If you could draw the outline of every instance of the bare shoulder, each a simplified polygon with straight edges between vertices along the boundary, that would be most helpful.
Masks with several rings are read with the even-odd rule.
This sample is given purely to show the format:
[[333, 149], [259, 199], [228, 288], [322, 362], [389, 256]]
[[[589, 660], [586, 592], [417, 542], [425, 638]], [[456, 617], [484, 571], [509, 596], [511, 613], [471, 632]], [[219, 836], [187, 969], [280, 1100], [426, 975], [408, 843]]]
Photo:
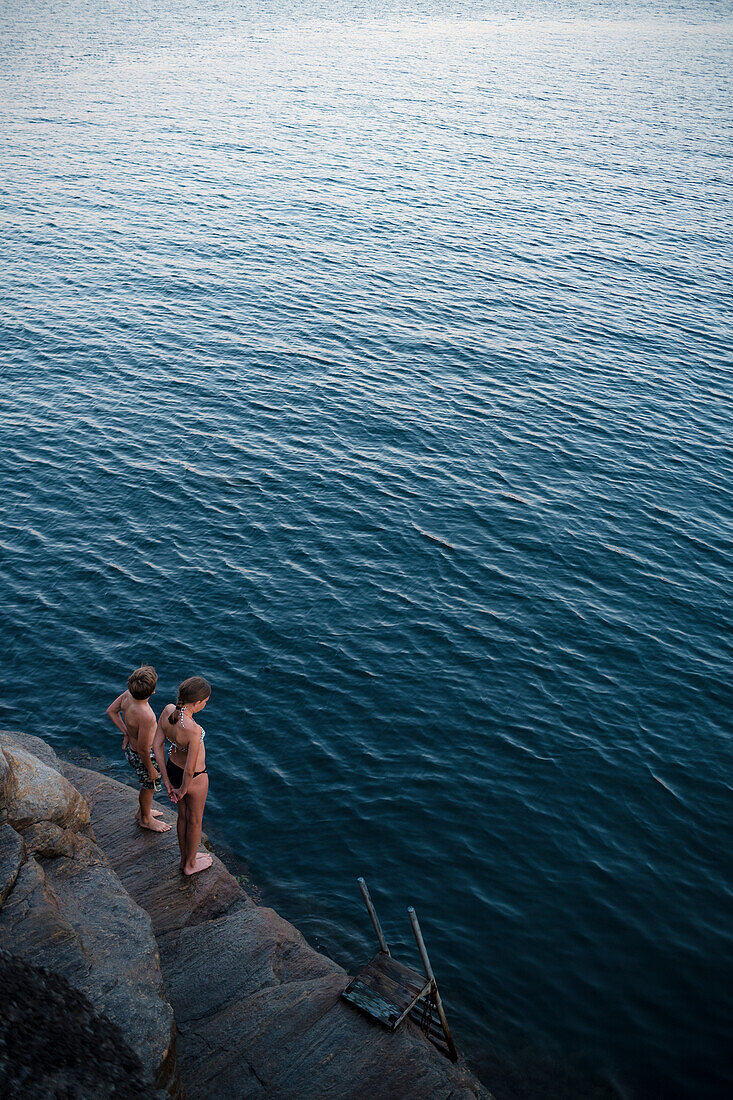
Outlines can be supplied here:
[[157, 719], [154, 711], [147, 700], [146, 700], [140, 716], [141, 723], [144, 722], [146, 726], [155, 727], [157, 724]]
[[191, 718], [184, 727], [175, 727], [180, 728], [181, 732], [178, 738], [179, 742], [187, 746], [195, 746], [200, 742], [202, 733], [202, 727]]
[[169, 720], [171, 714], [175, 708], [175, 704], [170, 703], [165, 706], [161, 712], [159, 721]]

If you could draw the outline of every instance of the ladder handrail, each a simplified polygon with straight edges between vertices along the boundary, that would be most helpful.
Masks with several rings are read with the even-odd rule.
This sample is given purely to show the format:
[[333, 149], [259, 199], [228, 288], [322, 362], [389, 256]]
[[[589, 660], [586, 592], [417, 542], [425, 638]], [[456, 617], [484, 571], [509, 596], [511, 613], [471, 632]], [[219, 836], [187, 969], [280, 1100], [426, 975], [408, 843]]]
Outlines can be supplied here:
[[410, 905], [408, 912], [425, 971], [426, 976], [432, 983], [436, 1007], [445, 1036], [451, 1059], [455, 1061], [458, 1056], [450, 1031], [440, 995], [421, 931], [417, 916], [414, 907]]
[[372, 901], [364, 878], [360, 876], [357, 880], [368, 912], [372, 922], [382, 953], [391, 956], [389, 947], [383, 933], [379, 919]]

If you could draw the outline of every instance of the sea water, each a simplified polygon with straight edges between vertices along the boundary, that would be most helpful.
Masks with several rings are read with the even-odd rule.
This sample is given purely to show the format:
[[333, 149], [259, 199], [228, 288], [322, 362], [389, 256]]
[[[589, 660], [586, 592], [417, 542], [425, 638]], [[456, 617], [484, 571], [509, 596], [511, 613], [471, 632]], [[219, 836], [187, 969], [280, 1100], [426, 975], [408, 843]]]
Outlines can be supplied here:
[[394, 952], [417, 965], [405, 906], [415, 904], [458, 1043], [498, 1096], [718, 1097], [725, 1094], [730, 977], [731, 379], [731, 216], [733, 9], [730, 3], [550, 0], [256, 3], [252, 0], [130, 5], [119, 0], [8, 0], [0, 12], [1, 442], [3, 725], [45, 735], [61, 750], [81, 748], [125, 765], [104, 710], [138, 663], [153, 662], [160, 677], [156, 708], [173, 698], [179, 679], [200, 672], [214, 684], [205, 719], [210, 787], [206, 826], [246, 860], [263, 896], [352, 972], [373, 953], [372, 935], [354, 880], [366, 876]]

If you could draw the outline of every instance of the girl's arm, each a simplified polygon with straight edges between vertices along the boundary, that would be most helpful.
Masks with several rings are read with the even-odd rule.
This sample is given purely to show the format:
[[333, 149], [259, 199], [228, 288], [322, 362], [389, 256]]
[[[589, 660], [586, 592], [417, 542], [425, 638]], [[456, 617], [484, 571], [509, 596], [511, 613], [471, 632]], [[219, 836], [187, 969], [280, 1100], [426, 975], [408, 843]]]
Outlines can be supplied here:
[[162, 724], [164, 717], [167, 717], [170, 707], [168, 705], [163, 711], [158, 721], [152, 745], [153, 751], [161, 776], [162, 781], [169, 796], [174, 802], [178, 800], [174, 795], [173, 789], [167, 773], [165, 757], [165, 733]]
[[121, 711], [127, 692], [124, 692], [114, 700], [107, 709], [106, 713], [115, 726], [123, 733], [123, 741], [122, 748], [126, 748], [128, 741], [128, 733]]
[[199, 727], [197, 734], [194, 734], [188, 744], [186, 764], [182, 783], [177, 792], [179, 798], [183, 798], [186, 793], [194, 773], [195, 765], [201, 743], [201, 728]]

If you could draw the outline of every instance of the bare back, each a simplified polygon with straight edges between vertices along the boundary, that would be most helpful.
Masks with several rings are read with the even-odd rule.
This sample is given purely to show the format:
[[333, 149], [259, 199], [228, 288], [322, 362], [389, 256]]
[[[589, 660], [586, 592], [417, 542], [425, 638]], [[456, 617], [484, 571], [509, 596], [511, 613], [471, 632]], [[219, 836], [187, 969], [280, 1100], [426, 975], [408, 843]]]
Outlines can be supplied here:
[[119, 708], [123, 718], [131, 748], [136, 752], [140, 751], [139, 741], [141, 732], [149, 750], [156, 725], [155, 715], [147, 700], [136, 699], [126, 690], [120, 700]]
[[204, 731], [191, 715], [182, 715], [176, 723], [170, 723], [170, 717], [175, 710], [174, 704], [169, 704], [164, 708], [159, 721], [159, 726], [162, 730], [171, 747], [170, 760], [181, 768], [185, 768], [190, 750], [196, 753], [192, 768], [195, 773], [205, 770], [205, 749], [202, 735]]

